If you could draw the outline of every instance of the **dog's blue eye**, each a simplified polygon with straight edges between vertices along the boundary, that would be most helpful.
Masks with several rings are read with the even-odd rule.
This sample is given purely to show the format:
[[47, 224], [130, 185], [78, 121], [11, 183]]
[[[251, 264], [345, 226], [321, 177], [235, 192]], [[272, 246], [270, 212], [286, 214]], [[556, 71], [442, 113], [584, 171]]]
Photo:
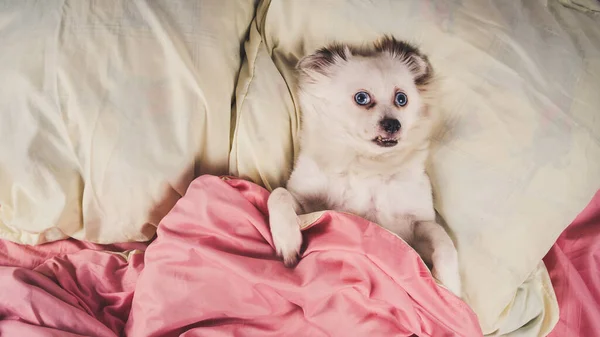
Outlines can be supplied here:
[[404, 106], [407, 104], [408, 100], [407, 95], [401, 92], [397, 92], [395, 96], [395, 104], [398, 106]]
[[361, 91], [361, 92], [356, 93], [354, 97], [355, 102], [359, 105], [366, 105], [370, 103], [371, 102], [371, 98], [369, 94], [365, 92]]

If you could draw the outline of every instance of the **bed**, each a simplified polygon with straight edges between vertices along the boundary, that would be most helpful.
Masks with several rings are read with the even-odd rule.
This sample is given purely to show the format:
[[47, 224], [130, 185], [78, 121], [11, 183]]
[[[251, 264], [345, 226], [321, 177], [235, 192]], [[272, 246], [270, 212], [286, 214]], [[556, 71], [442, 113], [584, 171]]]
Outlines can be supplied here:
[[[14, 290], [0, 298], [3, 333], [35, 336], [122, 335], [232, 335], [246, 329], [254, 336], [310, 330], [319, 335], [342, 329], [339, 320], [353, 318], [344, 329], [358, 335], [540, 336], [596, 333], [598, 283], [592, 271], [597, 267], [593, 225], [600, 183], [600, 34], [597, 2], [582, 0], [546, 0], [484, 3], [480, 1], [322, 1], [216, 0], [128, 1], [21, 0], [0, 2], [0, 136], [0, 228], [2, 283]], [[446, 126], [434, 137], [433, 158], [428, 168], [434, 187], [435, 209], [457, 244], [465, 295], [461, 302], [438, 285], [415, 253], [398, 238], [359, 218], [328, 212], [305, 215], [305, 234], [311, 237], [303, 268], [287, 272], [274, 259], [262, 204], [268, 191], [285, 183], [295, 156], [300, 115], [295, 102], [294, 65], [298, 58], [333, 40], [359, 44], [386, 33], [418, 43], [429, 56], [442, 82], [440, 113]], [[298, 285], [310, 285], [310, 279], [337, 296], [313, 297]], [[355, 229], [350, 237], [336, 232], [337, 225]], [[373, 242], [397, 253], [392, 261]], [[182, 251], [170, 257], [166, 250]], [[450, 314], [462, 317], [457, 323]]]
[[[311, 240], [296, 270], [287, 269], [273, 257], [266, 219], [267, 190], [246, 181], [227, 177], [202, 176], [192, 183], [186, 195], [163, 220], [156, 240], [152, 242], [105, 245], [90, 244], [70, 239], [33, 247], [0, 240], [0, 287], [11, 290], [0, 295], [0, 335], [12, 336], [232, 336], [332, 335], [359, 336], [482, 336], [476, 316], [468, 306], [446, 290], [436, 285], [425, 265], [411, 248], [392, 234], [360, 218], [331, 212], [304, 218], [304, 233]], [[593, 336], [600, 331], [600, 280], [597, 274], [600, 258], [600, 191], [587, 207], [561, 235], [544, 259], [561, 308], [559, 321], [549, 337], [576, 336]]]

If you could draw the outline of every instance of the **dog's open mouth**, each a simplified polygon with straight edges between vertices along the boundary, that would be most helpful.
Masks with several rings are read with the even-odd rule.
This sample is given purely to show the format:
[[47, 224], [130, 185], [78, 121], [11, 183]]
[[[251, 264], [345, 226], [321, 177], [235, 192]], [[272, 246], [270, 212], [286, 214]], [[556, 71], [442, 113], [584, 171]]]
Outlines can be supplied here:
[[385, 138], [381, 136], [379, 136], [374, 139], [373, 138], [373, 142], [379, 146], [384, 147], [392, 147], [398, 144], [398, 140], [395, 138]]

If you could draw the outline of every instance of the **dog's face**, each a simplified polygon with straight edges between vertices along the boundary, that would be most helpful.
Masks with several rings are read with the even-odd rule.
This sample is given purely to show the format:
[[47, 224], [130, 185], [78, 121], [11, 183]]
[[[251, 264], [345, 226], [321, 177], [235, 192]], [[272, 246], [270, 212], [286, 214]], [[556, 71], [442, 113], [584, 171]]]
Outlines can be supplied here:
[[299, 84], [302, 94], [303, 106], [315, 107], [311, 112], [318, 115], [309, 122], [320, 123], [328, 130], [329, 136], [361, 150], [376, 153], [394, 151], [403, 142], [408, 141], [428, 113], [422, 93], [426, 90], [432, 76], [432, 69], [427, 59], [416, 48], [392, 38], [384, 38], [376, 43], [371, 49], [359, 49], [346, 46], [334, 46], [322, 49], [300, 61], [298, 66], [301, 75]]

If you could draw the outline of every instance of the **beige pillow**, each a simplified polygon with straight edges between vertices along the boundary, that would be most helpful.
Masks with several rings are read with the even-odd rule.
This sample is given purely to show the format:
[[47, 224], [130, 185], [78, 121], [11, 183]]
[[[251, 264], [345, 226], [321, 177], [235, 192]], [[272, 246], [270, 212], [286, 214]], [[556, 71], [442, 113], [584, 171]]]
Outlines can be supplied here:
[[[443, 2], [430, 0], [380, 1], [302, 0], [264, 1], [260, 3], [246, 48], [247, 55], [236, 92], [236, 128], [230, 162], [232, 172], [272, 188], [282, 185], [289, 175], [297, 149], [298, 111], [294, 94], [294, 66], [299, 58], [330, 42], [365, 43], [388, 33], [419, 44], [443, 79], [440, 112], [445, 118], [445, 128], [435, 137], [432, 164], [429, 170], [434, 186], [437, 210], [447, 223], [458, 247], [466, 300], [474, 309], [486, 334], [531, 336], [546, 335], [558, 320], [558, 308], [548, 276], [541, 260], [559, 234], [588, 202], [600, 185], [600, 135], [597, 117], [598, 97], [578, 97], [577, 80], [586, 71], [581, 55], [571, 43], [569, 37], [541, 2], [505, 2], [483, 3], [479, 1]], [[600, 92], [599, 82], [590, 84], [596, 92]], [[593, 121], [591, 126], [580, 121]], [[580, 105], [578, 99], [588, 99]]]
[[241, 47], [255, 10], [255, 0], [83, 1], [60, 1], [15, 1], [2, 4], [0, 14], [0, 136], [0, 238], [27, 244], [36, 244], [68, 237], [101, 243], [146, 240], [153, 236], [158, 222], [185, 190], [195, 173], [228, 173], [231, 127], [231, 103], [241, 62]]

